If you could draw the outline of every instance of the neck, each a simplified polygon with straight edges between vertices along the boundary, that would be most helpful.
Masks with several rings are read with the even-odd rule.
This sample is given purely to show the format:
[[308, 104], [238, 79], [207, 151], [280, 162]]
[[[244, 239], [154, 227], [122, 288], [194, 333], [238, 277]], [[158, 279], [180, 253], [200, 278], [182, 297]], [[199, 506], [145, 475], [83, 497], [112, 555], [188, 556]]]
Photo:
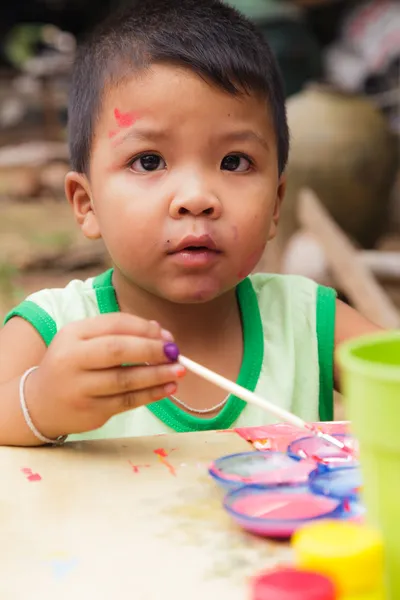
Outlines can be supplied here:
[[190, 304], [178, 304], [157, 296], [143, 289], [132, 285], [116, 270], [113, 276], [113, 281], [121, 311], [136, 315], [149, 320], [155, 320], [165, 329], [169, 330], [174, 336], [176, 341], [182, 348], [184, 352], [189, 352], [195, 341], [208, 340], [217, 338], [231, 326], [232, 322], [238, 319], [239, 313], [235, 288], [209, 302]]

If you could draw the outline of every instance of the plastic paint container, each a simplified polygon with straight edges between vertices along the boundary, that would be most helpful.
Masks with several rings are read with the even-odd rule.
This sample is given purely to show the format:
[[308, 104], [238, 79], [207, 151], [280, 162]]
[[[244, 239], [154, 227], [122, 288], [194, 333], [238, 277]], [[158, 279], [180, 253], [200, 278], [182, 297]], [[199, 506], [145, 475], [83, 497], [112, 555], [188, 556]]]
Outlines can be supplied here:
[[400, 476], [400, 437], [399, 433], [400, 411], [400, 330], [354, 339], [340, 346], [338, 357], [342, 370], [342, 385], [349, 416], [352, 421], [352, 426], [360, 444], [361, 465], [363, 476], [363, 489], [362, 494], [367, 510], [368, 521], [382, 531], [385, 549], [386, 579], [388, 583], [388, 600], [400, 600]]
[[245, 485], [257, 484], [268, 485], [294, 485], [307, 483], [309, 474], [315, 467], [315, 463], [295, 460], [284, 453], [270, 451], [266, 452], [249, 452], [229, 455], [220, 458], [211, 464], [209, 468], [209, 473], [220, 486], [227, 490], [236, 489]]
[[[352, 456], [320, 438], [315, 436], [310, 436], [297, 439], [288, 446], [288, 455], [298, 460], [303, 459], [311, 459], [329, 466], [355, 466], [359, 463]], [[333, 433], [331, 435], [355, 450], [358, 456], [358, 442], [353, 436], [346, 434], [337, 434]]]
[[307, 525], [295, 534], [292, 542], [295, 554], [296, 565], [300, 568], [309, 569], [320, 573], [330, 578], [337, 586], [340, 600], [384, 600], [385, 596], [383, 590], [383, 546], [380, 534], [376, 531], [364, 525], [334, 521], [322, 521]]
[[291, 568], [279, 569], [268, 573], [262, 574], [253, 579], [251, 600], [337, 600], [337, 597], [334, 584], [327, 578], [319, 574], [308, 571]]
[[301, 486], [275, 486], [271, 487], [259, 485], [252, 485], [242, 487], [229, 493], [224, 500], [224, 508], [233, 519], [244, 529], [254, 534], [267, 537], [287, 539], [300, 527], [312, 520], [318, 519], [341, 518], [345, 513], [345, 503], [336, 499], [311, 493], [307, 485]]
[[309, 478], [309, 485], [311, 490], [316, 494], [320, 494], [339, 499], [343, 499], [359, 501], [362, 484], [361, 470], [357, 467], [331, 468], [322, 465], [318, 465], [317, 469], [311, 472]]

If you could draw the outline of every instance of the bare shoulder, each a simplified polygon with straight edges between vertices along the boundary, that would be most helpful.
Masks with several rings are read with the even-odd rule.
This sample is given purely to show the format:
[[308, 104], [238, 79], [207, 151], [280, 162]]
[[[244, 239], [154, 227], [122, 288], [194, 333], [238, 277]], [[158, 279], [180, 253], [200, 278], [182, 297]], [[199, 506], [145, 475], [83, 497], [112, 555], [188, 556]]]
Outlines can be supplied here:
[[337, 300], [336, 307], [335, 341], [335, 347], [348, 340], [368, 334], [377, 333], [383, 329], [364, 317], [358, 312], [346, 304], [339, 300]]
[[43, 340], [33, 326], [23, 319], [18, 317], [13, 317], [0, 331], [0, 383], [5, 382], [20, 375], [27, 369], [40, 363], [46, 351], [46, 346]]

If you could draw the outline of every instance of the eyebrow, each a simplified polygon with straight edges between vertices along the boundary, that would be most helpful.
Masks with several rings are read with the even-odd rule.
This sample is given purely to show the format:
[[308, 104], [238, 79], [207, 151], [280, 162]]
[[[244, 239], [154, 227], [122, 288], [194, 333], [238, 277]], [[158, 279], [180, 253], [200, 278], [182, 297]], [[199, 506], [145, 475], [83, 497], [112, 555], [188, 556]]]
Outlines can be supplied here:
[[126, 132], [123, 136], [116, 138], [113, 143], [114, 146], [118, 146], [125, 142], [129, 140], [144, 141], [155, 141], [153, 142], [161, 141], [169, 137], [169, 133], [165, 131], [151, 129], [147, 129], [135, 127]]
[[261, 135], [250, 129], [249, 130], [235, 131], [226, 133], [219, 137], [220, 141], [233, 142], [249, 141], [252, 142], [256, 141], [261, 145], [267, 150], [270, 149], [269, 145], [265, 139]]
[[[159, 142], [167, 139], [171, 135], [168, 131], [152, 129], [147, 129], [135, 127], [128, 131], [122, 136], [115, 139], [113, 143], [114, 146], [118, 146], [129, 140], [144, 141], [150, 141]], [[219, 141], [226, 142], [245, 142], [243, 141], [257, 142], [269, 151], [270, 147], [266, 140], [259, 134], [249, 128], [248, 130], [228, 132], [218, 137]]]

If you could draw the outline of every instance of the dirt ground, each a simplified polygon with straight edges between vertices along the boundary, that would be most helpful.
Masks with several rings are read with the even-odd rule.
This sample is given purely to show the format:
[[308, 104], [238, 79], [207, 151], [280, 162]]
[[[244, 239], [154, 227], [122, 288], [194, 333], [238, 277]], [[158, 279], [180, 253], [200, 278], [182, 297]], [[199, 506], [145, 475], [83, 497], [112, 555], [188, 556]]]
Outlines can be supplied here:
[[75, 269], [73, 263], [60, 267], [56, 265], [72, 253], [91, 253], [90, 244], [83, 237], [74, 221], [69, 207], [66, 202], [46, 201], [24, 203], [1, 201], [0, 206], [0, 314], [1, 321], [10, 308], [14, 306], [32, 292], [45, 287], [56, 287], [63, 286], [74, 277], [85, 278], [100, 272], [106, 265], [96, 254], [93, 258], [92, 265], [80, 267], [79, 260]]

